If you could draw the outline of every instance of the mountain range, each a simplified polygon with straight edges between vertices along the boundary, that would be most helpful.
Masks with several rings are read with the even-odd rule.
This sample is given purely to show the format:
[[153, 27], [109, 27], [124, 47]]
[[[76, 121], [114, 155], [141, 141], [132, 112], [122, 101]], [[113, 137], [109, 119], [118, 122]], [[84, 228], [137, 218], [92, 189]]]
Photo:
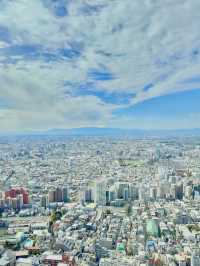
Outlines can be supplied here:
[[165, 137], [200, 137], [200, 128], [190, 129], [168, 129], [170, 130], [164, 129], [132, 129], [112, 128], [88, 127], [84, 127], [82, 128], [60, 129], [53, 129], [45, 131], [33, 131], [17, 133], [1, 133], [0, 136], [8, 137], [13, 136], [98, 136], [119, 137], [123, 137], [144, 138], [152, 138], [156, 137], [160, 138]]

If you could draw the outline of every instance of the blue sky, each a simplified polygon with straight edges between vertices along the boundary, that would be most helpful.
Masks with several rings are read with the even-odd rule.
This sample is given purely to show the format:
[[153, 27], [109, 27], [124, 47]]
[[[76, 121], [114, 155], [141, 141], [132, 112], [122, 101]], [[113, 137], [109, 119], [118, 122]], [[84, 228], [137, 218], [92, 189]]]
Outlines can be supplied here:
[[43, 130], [55, 128], [94, 127], [148, 128], [154, 129], [173, 128], [198, 128], [200, 123], [200, 26], [200, 0], [169, 0], [165, 1], [157, 0], [63, 0], [0, 0], [0, 132], [12, 131]]

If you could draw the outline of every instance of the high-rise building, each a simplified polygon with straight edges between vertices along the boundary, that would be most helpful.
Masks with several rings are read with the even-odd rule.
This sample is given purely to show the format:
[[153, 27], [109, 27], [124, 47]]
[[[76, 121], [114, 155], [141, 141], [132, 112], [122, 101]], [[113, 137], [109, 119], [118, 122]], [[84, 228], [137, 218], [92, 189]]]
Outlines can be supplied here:
[[49, 203], [51, 203], [55, 202], [55, 192], [52, 188], [50, 191], [49, 189], [48, 195]]
[[100, 180], [96, 181], [95, 188], [95, 202], [97, 205], [104, 206], [106, 205], [106, 182], [103, 178], [103, 180]]
[[68, 187], [67, 189], [67, 187], [63, 187], [62, 190], [62, 199], [64, 203], [65, 201], [65, 203], [69, 201]]
[[116, 198], [116, 192], [112, 190], [110, 190], [109, 193], [109, 202], [111, 202], [115, 200]]
[[24, 205], [23, 196], [22, 194], [21, 194], [17, 196], [17, 205], [18, 209], [21, 209], [23, 206]]
[[60, 188], [62, 187], [57, 187], [57, 188], [49, 190], [48, 197], [48, 199], [49, 203], [58, 202], [67, 202], [69, 201], [69, 197], [68, 188], [66, 187]]
[[129, 187], [129, 191], [131, 200], [135, 200], [138, 199], [139, 195], [138, 194], [138, 187], [134, 184], [130, 184]]
[[19, 205], [18, 207], [18, 202], [17, 198], [13, 198], [11, 199], [12, 205], [10, 206], [14, 209], [18, 209]]
[[117, 188], [117, 195], [118, 199], [120, 199], [124, 198], [124, 191], [126, 188], [129, 192], [129, 183], [119, 182], [116, 184]]
[[157, 190], [157, 197], [160, 199], [165, 199], [166, 197], [167, 191], [169, 187], [169, 184], [164, 183], [160, 183]]
[[156, 187], [150, 187], [150, 199], [155, 200], [157, 195], [157, 191]]
[[139, 186], [138, 196], [140, 201], [148, 201], [149, 199], [149, 192], [145, 186], [143, 185], [145, 184], [141, 184], [140, 188]]
[[62, 202], [63, 200], [63, 192], [61, 188], [59, 187], [57, 187], [55, 191], [55, 202]]
[[175, 190], [175, 198], [181, 200], [183, 197], [183, 184], [181, 183], [179, 184], [177, 184]]
[[23, 204], [29, 204], [29, 196], [27, 192], [24, 192], [23, 195]]
[[5, 198], [10, 198], [8, 197], [12, 198], [10, 199], [17, 198], [18, 195], [22, 195], [23, 199], [23, 204], [28, 204], [29, 202], [29, 195], [27, 191], [23, 188], [13, 188], [10, 190], [5, 192]]
[[90, 188], [86, 188], [83, 192], [83, 201], [86, 202], [92, 202], [93, 198], [92, 200], [92, 189]]
[[12, 206], [12, 201], [11, 197], [7, 197], [6, 199], [5, 197], [5, 204], [7, 208], [11, 208]]
[[41, 207], [42, 207], [46, 208], [48, 205], [48, 195], [43, 195], [41, 198]]
[[123, 191], [123, 199], [126, 201], [128, 201], [129, 197], [129, 189], [127, 188], [126, 187]]

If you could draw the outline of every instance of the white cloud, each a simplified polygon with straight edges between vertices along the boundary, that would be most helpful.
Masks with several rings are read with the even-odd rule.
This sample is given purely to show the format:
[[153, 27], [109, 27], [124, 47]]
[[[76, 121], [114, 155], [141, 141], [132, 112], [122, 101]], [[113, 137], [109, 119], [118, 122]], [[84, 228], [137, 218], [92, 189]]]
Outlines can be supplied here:
[[[95, 87], [107, 93], [114, 92], [118, 93], [127, 92], [137, 95], [129, 104], [134, 104], [155, 97], [179, 91], [199, 88], [200, 82], [192, 83], [183, 81], [199, 75], [200, 63], [200, 17], [199, 13], [200, 7], [199, 0], [186, 1], [182, 0], [143, 0], [139, 1], [135, 0], [100, 0], [96, 1], [90, 0], [63, 1], [68, 11], [68, 15], [63, 17], [54, 16], [52, 7], [48, 8], [39, 0], [17, 0], [13, 1], [3, 0], [1, 4], [0, 17], [0, 25], [8, 30], [10, 37], [10, 41], [0, 41], [0, 50], [10, 46], [11, 50], [14, 45], [35, 45], [41, 47], [41, 55], [33, 58], [12, 54], [0, 54], [0, 98], [7, 102], [10, 121], [10, 128], [44, 127], [66, 126], [68, 127], [90, 125], [108, 125], [112, 118], [112, 111], [120, 106], [105, 103], [96, 96], [71, 96], [71, 92], [76, 89], [73, 84], [79, 85], [93, 82]], [[46, 52], [58, 57], [58, 51], [64, 48], [75, 49], [78, 45], [81, 49], [81, 55], [70, 58], [59, 57], [57, 61], [45, 61], [42, 55]], [[104, 70], [111, 72], [115, 79], [106, 81], [94, 80], [87, 75], [91, 69]], [[155, 85], [146, 92], [142, 89], [149, 84]], [[86, 4], [91, 7], [90, 12], [83, 11]], [[16, 63], [4, 63], [8, 59], [17, 60]], [[1, 122], [1, 129], [9, 127]]]
[[3, 110], [0, 117], [1, 121], [0, 128], [2, 130], [10, 130], [26, 128], [30, 130], [35, 128], [42, 129], [56, 127], [73, 127], [88, 126], [92, 123], [99, 125], [105, 125], [105, 121], [109, 118], [114, 106], [103, 103], [99, 98], [92, 96], [73, 97], [63, 93], [63, 82], [67, 76], [65, 68], [72, 70], [68, 65], [61, 63], [56, 64], [48, 68], [47, 67], [40, 68], [40, 62], [32, 62], [30, 65], [25, 62], [21, 62], [15, 65], [10, 65], [0, 69], [1, 87], [1, 95], [0, 100], [6, 101], [8, 106]]

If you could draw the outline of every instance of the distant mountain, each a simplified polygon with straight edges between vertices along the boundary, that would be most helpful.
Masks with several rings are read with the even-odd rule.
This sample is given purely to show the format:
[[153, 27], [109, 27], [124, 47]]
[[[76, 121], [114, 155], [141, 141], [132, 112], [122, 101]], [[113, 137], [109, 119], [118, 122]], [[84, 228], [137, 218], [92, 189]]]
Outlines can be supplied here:
[[84, 128], [80, 128], [64, 129], [58, 129], [50, 130], [47, 132], [45, 133], [52, 135], [72, 135], [88, 136], [92, 136], [115, 135], [121, 135], [128, 131], [129, 130], [124, 129], [114, 128], [109, 128], [88, 127]]
[[155, 130], [135, 129], [131, 129], [109, 128], [87, 127], [83, 128], [61, 129], [54, 129], [46, 131], [40, 132], [27, 132], [12, 134], [0, 134], [0, 136], [6, 136], [4, 137], [15, 136], [50, 136], [105, 136], [112, 137], [110, 136], [119, 137], [131, 137], [138, 138], [167, 137], [195, 137], [199, 136], [200, 138], [200, 128], [198, 129], [188, 129], [166, 130]]
[[137, 138], [144, 137], [174, 137], [178, 136], [182, 137], [191, 136], [200, 136], [200, 129], [188, 129], [166, 130], [155, 130], [135, 129], [131, 129], [109, 128], [105, 128], [89, 127], [85, 127], [87, 128], [83, 128], [61, 129], [55, 129], [44, 132], [44, 134], [49, 135], [59, 135], [80, 136], [126, 136], [139, 137]]

